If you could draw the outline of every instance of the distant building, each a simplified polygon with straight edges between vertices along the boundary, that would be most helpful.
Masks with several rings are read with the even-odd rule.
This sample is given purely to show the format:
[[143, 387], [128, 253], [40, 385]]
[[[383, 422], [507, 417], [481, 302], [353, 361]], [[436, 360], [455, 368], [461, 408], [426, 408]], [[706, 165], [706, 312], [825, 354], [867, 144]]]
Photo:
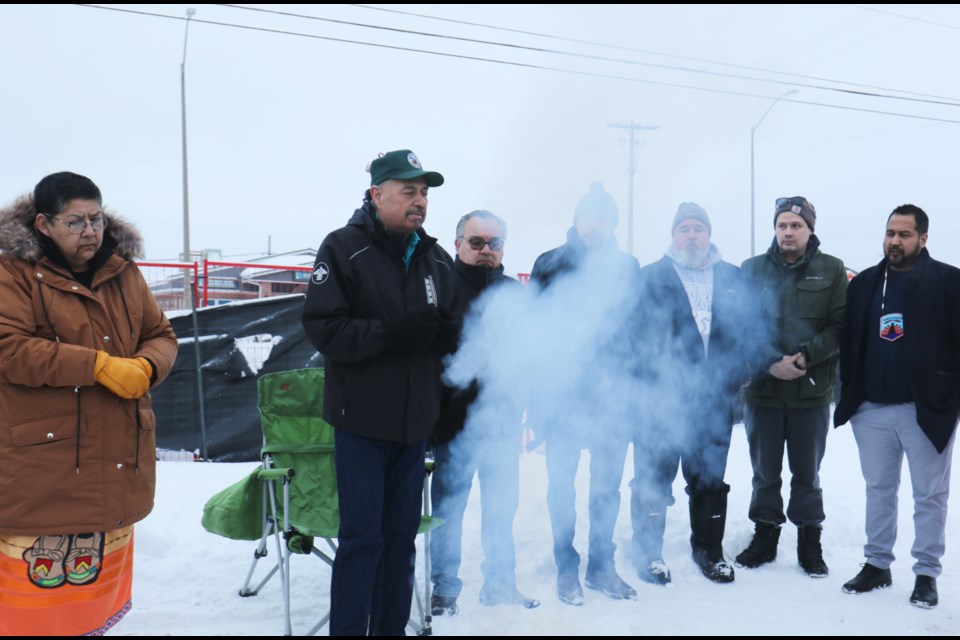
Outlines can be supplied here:
[[[305, 292], [317, 251], [311, 247], [300, 250], [257, 257], [245, 261], [203, 260], [198, 262], [199, 287], [198, 292], [199, 306], [215, 306], [237, 301], [263, 298], [287, 294]], [[165, 311], [181, 310], [186, 307], [184, 291], [185, 273], [183, 269], [164, 266], [158, 263], [145, 263], [140, 266], [156, 299]], [[188, 280], [193, 286], [193, 274]]]

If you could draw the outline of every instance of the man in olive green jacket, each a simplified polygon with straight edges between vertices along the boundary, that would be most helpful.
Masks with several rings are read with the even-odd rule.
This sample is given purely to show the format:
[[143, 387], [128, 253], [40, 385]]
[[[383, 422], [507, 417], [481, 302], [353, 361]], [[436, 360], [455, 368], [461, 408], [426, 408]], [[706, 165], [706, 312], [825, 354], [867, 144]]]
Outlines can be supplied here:
[[[765, 369], [758, 372], [744, 392], [745, 424], [753, 469], [753, 491], [748, 515], [755, 524], [755, 535], [749, 547], [735, 558], [738, 565], [752, 569], [775, 559], [781, 526], [788, 519], [798, 527], [798, 562], [810, 577], [825, 577], [829, 570], [822, 557], [821, 526], [825, 517], [818, 473], [829, 428], [829, 410], [837, 364], [839, 334], [845, 303], [847, 276], [842, 261], [819, 250], [820, 242], [814, 232], [817, 211], [804, 197], [777, 199], [774, 220], [776, 238], [767, 253], [744, 261], [742, 268], [758, 292], [767, 331]], [[781, 472], [785, 445], [792, 476], [790, 497], [785, 518], [781, 493]]]

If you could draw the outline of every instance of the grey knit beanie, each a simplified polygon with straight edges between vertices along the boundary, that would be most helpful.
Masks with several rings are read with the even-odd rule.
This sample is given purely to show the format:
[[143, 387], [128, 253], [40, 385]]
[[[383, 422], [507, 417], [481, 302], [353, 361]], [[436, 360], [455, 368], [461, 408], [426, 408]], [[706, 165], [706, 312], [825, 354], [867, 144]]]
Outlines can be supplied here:
[[685, 220], [690, 219], [694, 219], [698, 220], [704, 224], [708, 230], [708, 234], [712, 235], [712, 226], [707, 212], [698, 204], [691, 202], [682, 202], [679, 206], [673, 221], [671, 229], [671, 236], [678, 225]]

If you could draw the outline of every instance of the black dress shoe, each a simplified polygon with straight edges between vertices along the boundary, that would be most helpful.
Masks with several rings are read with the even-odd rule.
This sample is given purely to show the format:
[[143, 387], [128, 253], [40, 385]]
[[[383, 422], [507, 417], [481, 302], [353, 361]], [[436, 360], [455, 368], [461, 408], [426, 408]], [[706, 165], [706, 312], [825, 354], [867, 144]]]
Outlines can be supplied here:
[[938, 602], [938, 595], [936, 583], [936, 579], [932, 577], [923, 575], [916, 576], [914, 589], [910, 597], [910, 603], [921, 608], [932, 608], [937, 606]]
[[431, 598], [431, 614], [434, 616], [444, 616], [442, 615], [452, 616], [457, 614], [459, 610], [456, 596], [445, 596], [433, 594]]
[[540, 602], [536, 599], [530, 598], [520, 592], [514, 587], [511, 588], [489, 589], [485, 587], [480, 590], [479, 599], [482, 605], [487, 606], [508, 605], [513, 604], [520, 605], [528, 609], [532, 609], [540, 606]]
[[636, 591], [619, 576], [613, 567], [609, 567], [599, 570], [592, 570], [588, 567], [585, 578], [585, 585], [589, 588], [601, 592], [613, 599], [636, 599], [637, 596]]
[[560, 600], [565, 603], [575, 606], [581, 606], [584, 602], [584, 595], [580, 583], [577, 571], [566, 571], [558, 573], [557, 582], [557, 593]]
[[889, 588], [892, 584], [892, 579], [890, 569], [880, 569], [866, 562], [858, 575], [843, 585], [842, 590], [847, 593], [859, 594], [882, 588]]

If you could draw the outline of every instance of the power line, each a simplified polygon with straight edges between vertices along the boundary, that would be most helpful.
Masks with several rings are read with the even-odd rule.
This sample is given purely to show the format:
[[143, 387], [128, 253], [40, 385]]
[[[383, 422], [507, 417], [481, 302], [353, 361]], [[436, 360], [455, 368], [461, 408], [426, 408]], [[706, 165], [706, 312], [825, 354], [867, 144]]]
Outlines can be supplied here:
[[447, 18], [425, 14], [357, 4], [351, 6], [401, 15], [405, 15], [443, 22], [466, 25], [476, 27], [571, 42], [658, 56], [699, 62], [708, 64], [773, 74], [804, 79], [830, 82], [838, 84], [871, 89], [877, 89], [911, 95], [948, 100], [954, 100], [953, 98], [931, 94], [888, 88], [821, 77], [750, 66], [733, 64], [707, 59], [666, 53], [650, 50], [566, 37], [550, 34], [516, 29], [487, 24]]
[[227, 4], [219, 4], [223, 7], [349, 26], [379, 30], [405, 34], [513, 49], [537, 53], [544, 53], [591, 60], [617, 63], [733, 79], [776, 84], [794, 87], [832, 91], [854, 95], [933, 104], [945, 106], [960, 107], [960, 99], [947, 98], [940, 100], [912, 98], [904, 96], [896, 96], [858, 90], [763, 78], [684, 67], [596, 55], [578, 53], [554, 49], [471, 38], [364, 23], [275, 10]]
[[960, 26], [951, 25], [947, 24], [892, 12], [871, 7], [864, 5], [850, 4], [849, 6], [861, 9], [862, 10], [870, 11], [889, 16], [929, 25], [936, 26], [953, 30], [960, 30]]
[[[314, 39], [345, 44], [352, 44], [377, 48], [439, 56], [453, 59], [483, 62], [536, 70], [551, 71], [573, 75], [630, 82], [743, 97], [770, 99], [766, 95], [677, 83], [645, 79], [618, 75], [568, 69], [557, 67], [459, 54], [355, 40], [268, 28], [193, 18], [191, 22], [259, 32]], [[802, 100], [783, 100], [787, 102], [844, 110], [954, 124], [960, 124], [960, 120], [840, 105]], [[181, 17], [123, 8], [81, 4], [76, 6], [179, 21], [186, 20]]]
[[[839, 145], [845, 145], [851, 142], [855, 141], [888, 136], [935, 126], [931, 124], [919, 124], [913, 126], [886, 131], [853, 136], [845, 138], [837, 138], [777, 148], [765, 152], [766, 155], [770, 155], [798, 151], [796, 150], [811, 149]], [[683, 168], [703, 166], [734, 162], [742, 160], [743, 156], [739, 154], [734, 153], [710, 158], [701, 158], [695, 161], [686, 161], [667, 164], [661, 162], [643, 167], [645, 175], [658, 174], [667, 174], [672, 171]]]
[[[688, 61], [785, 76], [820, 82], [828, 82], [855, 87], [900, 93], [944, 100], [958, 100], [951, 97], [897, 89], [874, 85], [837, 80], [829, 78], [795, 73], [746, 65], [742, 65], [695, 57], [667, 53], [651, 50], [567, 37], [538, 32], [528, 31], [499, 26], [447, 18], [425, 14], [359, 4], [353, 4], [349, 6], [403, 15], [488, 29], [588, 45], [627, 51]], [[862, 5], [849, 5], [857, 8]]]

